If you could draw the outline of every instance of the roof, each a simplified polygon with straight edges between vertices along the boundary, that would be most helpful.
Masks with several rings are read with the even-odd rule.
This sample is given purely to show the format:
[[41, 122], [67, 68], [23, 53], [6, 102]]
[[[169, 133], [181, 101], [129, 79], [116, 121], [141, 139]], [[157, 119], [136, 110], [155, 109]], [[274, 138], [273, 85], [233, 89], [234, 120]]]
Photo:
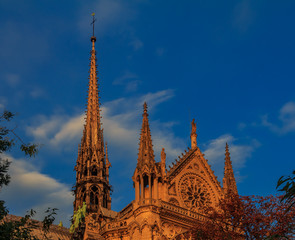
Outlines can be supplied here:
[[[52, 240], [70, 240], [71, 235], [68, 228], [62, 227], [55, 225], [51, 225], [47, 234], [47, 237]], [[35, 220], [31, 220], [29, 221], [33, 221], [34, 225], [38, 226], [32, 231], [32, 235], [39, 239], [44, 239], [44, 232], [42, 228], [43, 227], [43, 223], [41, 221]], [[7, 221], [19, 221], [23, 218], [18, 216], [12, 215], [8, 215], [2, 220]]]

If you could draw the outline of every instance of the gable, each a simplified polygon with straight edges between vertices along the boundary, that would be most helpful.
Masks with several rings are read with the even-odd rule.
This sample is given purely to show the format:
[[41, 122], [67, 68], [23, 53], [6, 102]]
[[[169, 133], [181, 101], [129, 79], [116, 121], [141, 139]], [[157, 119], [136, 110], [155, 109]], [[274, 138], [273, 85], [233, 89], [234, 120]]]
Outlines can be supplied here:
[[183, 157], [179, 159], [168, 172], [169, 183], [168, 190], [168, 201], [171, 202], [177, 200], [180, 206], [186, 208], [196, 211], [200, 211], [204, 205], [216, 205], [218, 201], [222, 196], [222, 189], [215, 175], [207, 161], [202, 153], [198, 147], [193, 150], [191, 149], [183, 155]]

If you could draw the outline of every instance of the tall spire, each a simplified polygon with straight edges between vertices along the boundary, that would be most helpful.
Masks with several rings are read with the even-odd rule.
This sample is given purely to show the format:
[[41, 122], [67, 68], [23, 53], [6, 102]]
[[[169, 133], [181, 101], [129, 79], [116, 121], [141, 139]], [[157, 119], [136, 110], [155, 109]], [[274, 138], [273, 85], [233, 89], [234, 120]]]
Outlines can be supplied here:
[[137, 162], [138, 167], [142, 167], [146, 165], [150, 166], [155, 163], [154, 157], [154, 153], [153, 148], [151, 136], [149, 125], [147, 109], [147, 103], [145, 102], [143, 106], [144, 109], [143, 114], [142, 126], [141, 130], [139, 147], [138, 160], [138, 164]]
[[96, 57], [95, 44], [96, 40], [95, 36], [91, 36], [92, 47], [90, 61], [89, 81], [88, 92], [87, 104], [86, 117], [86, 123], [84, 129], [82, 141], [81, 145], [85, 145], [95, 147], [93, 146], [100, 145], [101, 150], [103, 147], [103, 143], [101, 126], [100, 115], [100, 108], [98, 92], [98, 86], [97, 79], [98, 81], [97, 72]]
[[83, 202], [86, 202], [88, 213], [96, 213], [101, 207], [104, 208], [111, 209], [111, 199], [110, 195], [111, 187], [109, 183], [109, 172], [108, 172], [110, 165], [108, 159], [106, 160], [105, 148], [103, 136], [103, 130], [101, 126], [100, 106], [98, 92], [98, 83], [95, 46], [96, 36], [91, 37], [92, 46], [90, 60], [89, 81], [87, 102], [86, 117], [81, 144], [79, 148], [77, 162], [75, 169], [77, 173], [76, 176], [75, 195], [74, 210], [77, 210], [80, 205], [81, 207]]
[[230, 158], [229, 147], [227, 143], [226, 142], [225, 153], [225, 165], [224, 170], [223, 187], [224, 193], [228, 193], [230, 192], [238, 194], [236, 183], [232, 166], [232, 163]]

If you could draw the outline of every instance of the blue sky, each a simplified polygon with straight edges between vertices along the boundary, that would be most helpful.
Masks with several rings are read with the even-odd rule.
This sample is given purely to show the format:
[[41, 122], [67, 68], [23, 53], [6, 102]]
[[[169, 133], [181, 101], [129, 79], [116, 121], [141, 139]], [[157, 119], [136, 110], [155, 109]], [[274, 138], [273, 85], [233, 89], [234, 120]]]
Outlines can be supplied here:
[[267, 195], [276, 193], [275, 187], [279, 176], [290, 174], [294, 169], [295, 111], [295, 46], [295, 1], [287, 1], [157, 1], [139, 0], [121, 1], [117, 0], [75, 1], [16, 1], [0, 0], [0, 82], [0, 108], [17, 113], [14, 124], [18, 133], [28, 142], [43, 144], [36, 159], [27, 159], [18, 151], [10, 151], [7, 156], [12, 162], [11, 169], [12, 183], [1, 191], [0, 196], [5, 199], [12, 214], [21, 215], [31, 208], [37, 209], [40, 218], [42, 210], [49, 206], [59, 208], [58, 220], [63, 220], [65, 226], [72, 213], [73, 196], [70, 191], [75, 182], [75, 174], [73, 170], [77, 156], [78, 144], [81, 140], [87, 92], [91, 28], [91, 13], [96, 12], [96, 44], [103, 123], [111, 164], [110, 180], [113, 187], [113, 210], [118, 211], [135, 198], [131, 178], [136, 165], [143, 102], [148, 101], [151, 130], [157, 161], [162, 147], [166, 148], [168, 164], [178, 157], [189, 144], [190, 123], [193, 117], [197, 123], [198, 143], [219, 179], [222, 180], [225, 142], [229, 143], [234, 169], [238, 183], [239, 193], [243, 195]]

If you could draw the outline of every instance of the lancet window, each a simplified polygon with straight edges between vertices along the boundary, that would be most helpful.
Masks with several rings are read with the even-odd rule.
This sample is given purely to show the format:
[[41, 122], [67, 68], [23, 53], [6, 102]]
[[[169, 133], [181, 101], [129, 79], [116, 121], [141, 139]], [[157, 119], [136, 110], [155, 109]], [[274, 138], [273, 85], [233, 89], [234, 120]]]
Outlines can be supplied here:
[[92, 186], [90, 190], [90, 204], [97, 205], [98, 205], [99, 201], [98, 198], [99, 194], [99, 190], [96, 186]]
[[87, 167], [85, 167], [83, 173], [84, 177], [85, 176], [89, 175], [87, 173]]
[[84, 187], [81, 191], [81, 196], [82, 202], [86, 202], [86, 188]]
[[97, 172], [97, 167], [95, 166], [93, 166], [91, 172], [92, 177], [93, 176], [97, 176], [98, 170]]

